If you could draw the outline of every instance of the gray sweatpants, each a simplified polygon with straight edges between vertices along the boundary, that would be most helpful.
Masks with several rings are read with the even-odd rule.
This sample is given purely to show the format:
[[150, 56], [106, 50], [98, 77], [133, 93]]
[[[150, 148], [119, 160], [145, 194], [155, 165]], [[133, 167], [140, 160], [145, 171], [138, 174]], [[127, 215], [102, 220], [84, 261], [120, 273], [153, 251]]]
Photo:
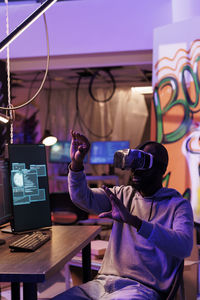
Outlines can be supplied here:
[[107, 300], [160, 300], [160, 296], [153, 290], [133, 280], [126, 278], [122, 278], [117, 276], [105, 275], [99, 275], [97, 278], [84, 284], [77, 286], [73, 287], [58, 295], [53, 298], [53, 300], [84, 300], [88, 299], [93, 300], [100, 300], [98, 299]]

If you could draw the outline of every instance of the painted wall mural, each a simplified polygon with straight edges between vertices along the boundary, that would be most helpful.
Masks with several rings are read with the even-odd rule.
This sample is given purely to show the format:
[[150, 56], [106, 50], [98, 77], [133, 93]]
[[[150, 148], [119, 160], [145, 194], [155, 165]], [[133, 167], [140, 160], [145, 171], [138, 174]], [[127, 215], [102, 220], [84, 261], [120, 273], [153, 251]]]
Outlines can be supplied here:
[[[151, 135], [153, 139], [164, 144], [168, 150], [170, 158], [169, 165], [164, 181], [167, 186], [175, 188], [186, 198], [190, 200], [193, 208], [195, 221], [200, 223], [200, 39], [196, 39], [190, 43], [185, 43], [185, 47], [180, 47], [180, 44], [167, 44], [169, 56], [165, 55], [158, 57], [154, 64], [154, 88], [152, 114], [152, 126]], [[156, 53], [159, 54], [159, 46]]]

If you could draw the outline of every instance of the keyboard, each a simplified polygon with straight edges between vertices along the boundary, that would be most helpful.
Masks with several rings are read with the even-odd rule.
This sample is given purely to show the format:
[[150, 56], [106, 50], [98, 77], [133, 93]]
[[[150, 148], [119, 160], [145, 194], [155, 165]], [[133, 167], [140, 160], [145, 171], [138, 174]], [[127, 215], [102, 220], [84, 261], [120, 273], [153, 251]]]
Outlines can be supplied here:
[[37, 231], [30, 234], [26, 234], [25, 236], [21, 237], [10, 244], [9, 247], [11, 250], [12, 251], [21, 251], [32, 252], [39, 248], [40, 247], [45, 243], [50, 240], [50, 234], [45, 232]]

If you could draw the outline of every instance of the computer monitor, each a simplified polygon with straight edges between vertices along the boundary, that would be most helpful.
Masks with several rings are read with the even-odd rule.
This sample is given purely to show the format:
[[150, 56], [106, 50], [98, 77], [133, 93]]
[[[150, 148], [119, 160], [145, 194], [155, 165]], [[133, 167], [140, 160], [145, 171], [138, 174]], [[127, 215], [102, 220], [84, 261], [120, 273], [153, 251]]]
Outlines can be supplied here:
[[113, 164], [114, 153], [118, 150], [127, 149], [131, 146], [130, 145], [129, 141], [95, 141], [91, 143], [90, 156], [90, 164]]
[[71, 162], [70, 153], [70, 146], [71, 142], [69, 141], [59, 141], [50, 147], [49, 156], [49, 162], [54, 163], [69, 163]]
[[44, 145], [30, 145], [10, 144], [8, 147], [8, 157], [10, 177], [11, 195], [11, 205], [12, 209], [11, 230], [14, 232], [19, 232], [33, 230], [51, 226], [51, 216], [48, 183], [48, 178], [46, 160], [46, 151]]
[[[50, 147], [49, 156], [49, 162], [52, 163], [70, 163], [71, 161], [70, 153], [70, 149], [71, 141], [59, 141]], [[87, 163], [87, 154], [84, 160], [84, 163]]]
[[10, 195], [9, 182], [8, 163], [2, 159], [1, 161], [0, 159], [0, 225], [3, 225], [9, 222], [11, 219], [12, 214], [11, 209]]

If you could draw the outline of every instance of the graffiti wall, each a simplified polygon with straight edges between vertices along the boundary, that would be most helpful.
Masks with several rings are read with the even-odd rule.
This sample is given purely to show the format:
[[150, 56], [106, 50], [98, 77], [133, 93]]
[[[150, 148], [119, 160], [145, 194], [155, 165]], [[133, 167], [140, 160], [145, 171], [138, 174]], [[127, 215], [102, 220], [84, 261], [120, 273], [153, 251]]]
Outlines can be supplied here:
[[[164, 28], [155, 33], [156, 34], [154, 49], [153, 83], [154, 89], [152, 111], [152, 119], [151, 138], [164, 144], [168, 150], [170, 159], [168, 169], [164, 181], [165, 186], [176, 188], [186, 198], [190, 200], [193, 208], [195, 222], [200, 223], [200, 35], [195, 38], [191, 38], [188, 28], [190, 22], [182, 22], [182, 28], [178, 25], [170, 25], [169, 28]], [[175, 35], [178, 37], [176, 42], [173, 40]], [[195, 31], [191, 22], [191, 30]], [[186, 25], [187, 31], [183, 30]], [[170, 33], [172, 38], [170, 39]]]

